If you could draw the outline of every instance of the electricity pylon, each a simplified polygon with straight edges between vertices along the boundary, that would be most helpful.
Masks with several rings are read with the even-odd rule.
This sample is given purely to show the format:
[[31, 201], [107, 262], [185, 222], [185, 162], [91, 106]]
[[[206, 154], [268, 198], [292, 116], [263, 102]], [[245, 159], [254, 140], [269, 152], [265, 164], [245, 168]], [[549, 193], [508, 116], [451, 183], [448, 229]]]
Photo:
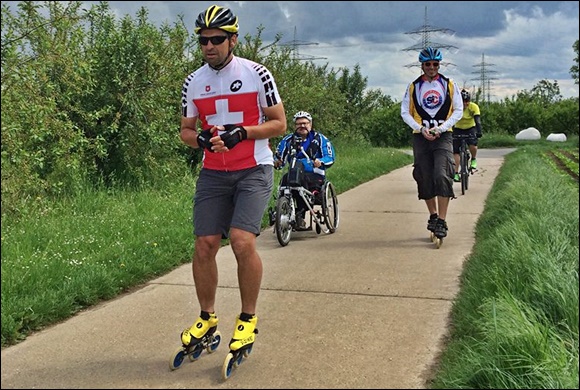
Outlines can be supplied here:
[[[423, 49], [429, 46], [440, 49], [448, 49], [453, 48], [458, 49], [455, 46], [431, 41], [431, 34], [436, 33], [452, 34], [455, 32], [450, 29], [431, 26], [428, 21], [427, 14], [427, 7], [425, 7], [424, 25], [414, 30], [404, 33], [407, 34], [421, 35], [421, 39], [419, 43], [407, 48], [401, 50], [406, 51], [414, 51], [419, 52]], [[420, 67], [421, 65], [419, 61], [404, 66], [409, 67]], [[442, 61], [441, 65], [453, 65], [455, 64], [447, 63]]]
[[471, 79], [480, 81], [480, 89], [481, 93], [482, 101], [488, 103], [492, 100], [490, 99], [491, 95], [490, 93], [491, 89], [491, 80], [495, 80], [498, 78], [489, 77], [488, 74], [497, 72], [489, 69], [490, 66], [494, 66], [496, 64], [486, 63], [484, 58], [484, 54], [482, 52], [482, 59], [480, 63], [472, 66], [480, 69], [470, 73], [478, 73], [480, 77]]
[[296, 25], [294, 31], [294, 36], [293, 40], [287, 43], [281, 43], [280, 46], [292, 46], [292, 51], [293, 59], [302, 60], [307, 60], [326, 59], [326, 57], [318, 57], [310, 55], [300, 55], [298, 46], [311, 45], [318, 45], [318, 42], [310, 42], [300, 41], [296, 39]]

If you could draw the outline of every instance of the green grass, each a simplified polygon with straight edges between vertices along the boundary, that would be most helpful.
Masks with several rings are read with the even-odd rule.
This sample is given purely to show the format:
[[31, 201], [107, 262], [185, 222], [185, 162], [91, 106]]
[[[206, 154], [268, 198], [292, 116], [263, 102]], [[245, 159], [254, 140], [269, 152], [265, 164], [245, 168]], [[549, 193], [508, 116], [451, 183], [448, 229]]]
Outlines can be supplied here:
[[557, 174], [556, 169], [542, 158], [546, 145], [527, 145], [508, 155], [486, 201], [485, 209], [476, 226], [476, 245], [466, 263], [461, 279], [461, 288], [452, 310], [452, 329], [450, 341], [442, 357], [436, 378], [431, 388], [578, 388], [578, 282], [578, 236], [579, 232], [578, 183], [571, 180], [569, 176]]
[[192, 250], [190, 220], [192, 180], [185, 178], [168, 192], [88, 192], [74, 199], [67, 199], [57, 203], [50, 203], [39, 199], [36, 213], [17, 222], [2, 221], [2, 345], [11, 344], [26, 337], [30, 332], [69, 317], [80, 310], [104, 299], [109, 299], [128, 289], [166, 272], [187, 260]]

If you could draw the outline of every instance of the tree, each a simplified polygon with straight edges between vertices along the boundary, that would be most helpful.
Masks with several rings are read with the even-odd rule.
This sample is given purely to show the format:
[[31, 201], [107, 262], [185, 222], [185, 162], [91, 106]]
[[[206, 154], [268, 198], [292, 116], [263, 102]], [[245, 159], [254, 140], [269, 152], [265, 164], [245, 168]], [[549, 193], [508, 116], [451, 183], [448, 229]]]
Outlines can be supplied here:
[[573, 43], [573, 48], [576, 54], [576, 56], [574, 59], [575, 64], [570, 68], [570, 72], [575, 82], [575, 84], [579, 84], [579, 50], [580, 52], [579, 45], [579, 40], [576, 40], [574, 44]]
[[552, 84], [550, 81], [544, 79], [539, 81], [531, 90], [532, 97], [545, 107], [546, 107], [550, 104], [563, 99], [556, 79]]
[[364, 134], [357, 134], [365, 122], [365, 118], [376, 110], [382, 108], [392, 105], [392, 100], [389, 96], [385, 96], [379, 89], [367, 89], [367, 78], [362, 75], [360, 71], [360, 64], [355, 64], [352, 74], [348, 68], [341, 68], [342, 75], [337, 79], [339, 88], [346, 98], [346, 115], [344, 119], [347, 127], [351, 129], [351, 135], [361, 136]]

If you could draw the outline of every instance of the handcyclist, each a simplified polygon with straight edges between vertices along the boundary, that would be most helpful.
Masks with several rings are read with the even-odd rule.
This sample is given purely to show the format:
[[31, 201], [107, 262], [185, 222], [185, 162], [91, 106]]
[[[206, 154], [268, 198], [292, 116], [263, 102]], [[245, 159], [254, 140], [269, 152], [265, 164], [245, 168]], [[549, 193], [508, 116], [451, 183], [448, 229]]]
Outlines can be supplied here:
[[[284, 137], [277, 146], [276, 157], [274, 163], [275, 168], [281, 168], [286, 164], [293, 148], [298, 148], [297, 156], [298, 164], [303, 166], [304, 171], [304, 182], [301, 184], [306, 188], [311, 191], [320, 193], [325, 180], [326, 170], [333, 165], [335, 158], [335, 153], [334, 148], [330, 140], [323, 134], [313, 129], [311, 114], [305, 111], [298, 111], [293, 117], [295, 128], [294, 132]], [[295, 199], [297, 207], [297, 230], [301, 230], [306, 229], [306, 224], [304, 220], [307, 207], [301, 197], [297, 196]], [[287, 175], [286, 173], [282, 179], [282, 185], [286, 185]]]
[[476, 160], [478, 148], [478, 139], [482, 137], [482, 130], [479, 105], [471, 101], [470, 92], [464, 89], [461, 92], [463, 103], [463, 114], [461, 119], [457, 122], [453, 128], [453, 133], [454, 137], [453, 144], [453, 149], [455, 164], [455, 170], [454, 181], [459, 183], [460, 179], [459, 170], [460, 159], [459, 150], [461, 143], [461, 139], [455, 138], [456, 135], [471, 135], [466, 140], [471, 156], [471, 169], [477, 169], [477, 160]]
[[454, 81], [438, 73], [442, 56], [440, 50], [432, 47], [427, 47], [420, 52], [419, 59], [423, 73], [408, 86], [401, 104], [401, 115], [403, 120], [413, 131], [413, 146], [414, 164], [413, 175], [418, 187], [418, 198], [424, 200], [430, 214], [427, 227], [432, 232], [438, 237], [446, 237], [448, 229], [446, 219], [450, 199], [454, 197], [453, 186], [453, 169], [452, 127], [462, 116], [463, 106], [460, 92]]

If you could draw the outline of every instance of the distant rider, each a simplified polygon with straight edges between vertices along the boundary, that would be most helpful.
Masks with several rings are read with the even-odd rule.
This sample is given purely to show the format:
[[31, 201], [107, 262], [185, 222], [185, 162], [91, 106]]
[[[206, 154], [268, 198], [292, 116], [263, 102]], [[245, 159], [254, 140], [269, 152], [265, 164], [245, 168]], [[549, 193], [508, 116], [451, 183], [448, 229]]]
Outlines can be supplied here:
[[461, 143], [461, 139], [456, 138], [457, 135], [469, 134], [471, 137], [466, 140], [471, 156], [471, 169], [477, 169], [477, 162], [476, 158], [478, 149], [478, 139], [482, 137], [482, 130], [479, 105], [471, 101], [470, 94], [467, 90], [463, 89], [461, 92], [463, 103], [463, 117], [457, 122], [453, 128], [454, 132], [453, 148], [455, 164], [455, 169], [454, 182], [460, 182], [459, 168], [460, 160], [459, 150]]

